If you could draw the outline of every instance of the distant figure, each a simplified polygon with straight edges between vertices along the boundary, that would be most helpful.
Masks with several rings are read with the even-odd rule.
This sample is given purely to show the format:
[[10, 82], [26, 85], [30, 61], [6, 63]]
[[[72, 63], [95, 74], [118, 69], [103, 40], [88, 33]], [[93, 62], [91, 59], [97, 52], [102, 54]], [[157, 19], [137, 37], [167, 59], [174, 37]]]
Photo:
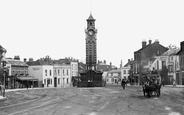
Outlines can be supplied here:
[[125, 88], [126, 81], [123, 79], [122, 78], [121, 84], [123, 88], [124, 90]]
[[174, 79], [173, 80], [173, 87], [176, 87], [176, 83]]

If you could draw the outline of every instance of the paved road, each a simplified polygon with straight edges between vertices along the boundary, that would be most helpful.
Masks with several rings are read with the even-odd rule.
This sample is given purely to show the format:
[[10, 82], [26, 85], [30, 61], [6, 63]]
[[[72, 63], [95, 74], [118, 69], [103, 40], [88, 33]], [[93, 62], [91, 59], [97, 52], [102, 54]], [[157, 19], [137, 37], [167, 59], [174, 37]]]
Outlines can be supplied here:
[[6, 93], [8, 99], [0, 102], [0, 115], [180, 115], [184, 114], [184, 97], [183, 88], [163, 88], [160, 97], [153, 96], [149, 98], [144, 97], [140, 87], [129, 86], [124, 90], [119, 86], [114, 85], [110, 85], [105, 88], [58, 88], [40, 89], [26, 90]]

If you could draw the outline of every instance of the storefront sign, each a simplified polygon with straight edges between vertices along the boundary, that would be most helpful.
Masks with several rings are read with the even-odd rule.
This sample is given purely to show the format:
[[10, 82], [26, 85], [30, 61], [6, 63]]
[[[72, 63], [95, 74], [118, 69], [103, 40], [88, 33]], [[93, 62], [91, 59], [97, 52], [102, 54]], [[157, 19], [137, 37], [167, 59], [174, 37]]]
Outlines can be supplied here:
[[40, 70], [40, 67], [36, 67], [32, 68], [34, 70], [32, 71], [36, 71]]

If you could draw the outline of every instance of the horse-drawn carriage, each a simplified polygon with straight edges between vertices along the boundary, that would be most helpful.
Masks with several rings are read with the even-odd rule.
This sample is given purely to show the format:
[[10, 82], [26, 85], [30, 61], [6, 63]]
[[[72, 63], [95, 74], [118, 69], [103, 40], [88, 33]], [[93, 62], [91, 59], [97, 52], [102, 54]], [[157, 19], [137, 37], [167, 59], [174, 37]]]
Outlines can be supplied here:
[[159, 97], [161, 92], [160, 88], [161, 90], [161, 87], [160, 80], [158, 76], [157, 75], [153, 75], [147, 76], [145, 75], [143, 79], [143, 83], [142, 88], [143, 86], [143, 92], [144, 96], [148, 96], [150, 99], [150, 96], [154, 94]]

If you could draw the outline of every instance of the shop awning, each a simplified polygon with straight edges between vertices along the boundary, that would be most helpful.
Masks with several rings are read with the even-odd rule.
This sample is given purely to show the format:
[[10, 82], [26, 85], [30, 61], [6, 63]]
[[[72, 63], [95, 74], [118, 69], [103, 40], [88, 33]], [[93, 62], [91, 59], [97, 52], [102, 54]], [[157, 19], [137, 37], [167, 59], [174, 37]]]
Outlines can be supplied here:
[[35, 81], [39, 80], [31, 76], [27, 76], [25, 77], [17, 77], [17, 79], [24, 81]]

